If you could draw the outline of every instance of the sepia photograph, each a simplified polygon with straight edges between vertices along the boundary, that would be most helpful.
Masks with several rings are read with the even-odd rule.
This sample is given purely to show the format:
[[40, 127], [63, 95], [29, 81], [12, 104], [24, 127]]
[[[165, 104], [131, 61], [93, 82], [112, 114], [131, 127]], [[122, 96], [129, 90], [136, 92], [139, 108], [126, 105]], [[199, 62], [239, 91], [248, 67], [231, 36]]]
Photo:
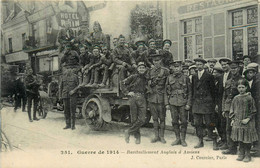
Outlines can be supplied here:
[[0, 30], [1, 69], [0, 128], [1, 135], [0, 154], [0, 168], [162, 168], [257, 168], [260, 164], [260, 24], [260, 0], [108, 0], [0, 0]]

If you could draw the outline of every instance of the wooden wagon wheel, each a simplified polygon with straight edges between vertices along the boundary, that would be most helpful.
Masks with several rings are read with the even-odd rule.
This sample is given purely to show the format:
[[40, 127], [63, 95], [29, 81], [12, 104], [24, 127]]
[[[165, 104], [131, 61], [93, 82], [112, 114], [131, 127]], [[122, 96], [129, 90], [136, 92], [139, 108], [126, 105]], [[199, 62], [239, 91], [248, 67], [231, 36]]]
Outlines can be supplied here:
[[87, 100], [83, 103], [82, 112], [82, 114], [86, 122], [89, 126], [89, 127], [94, 130], [98, 130], [103, 127], [104, 121], [102, 118], [102, 106], [99, 99], [97, 98], [92, 98], [88, 100]]

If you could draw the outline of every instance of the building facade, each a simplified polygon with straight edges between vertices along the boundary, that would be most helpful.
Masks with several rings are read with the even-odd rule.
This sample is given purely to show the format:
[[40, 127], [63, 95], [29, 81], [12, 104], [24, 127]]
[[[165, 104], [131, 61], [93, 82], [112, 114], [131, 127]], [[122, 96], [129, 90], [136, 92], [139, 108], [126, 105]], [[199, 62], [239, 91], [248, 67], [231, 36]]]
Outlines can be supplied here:
[[163, 20], [164, 38], [171, 39], [173, 43], [171, 50], [174, 56], [174, 59], [178, 59], [182, 60], [187, 59], [193, 59], [197, 57], [202, 57], [205, 59], [214, 58], [219, 59], [225, 57], [232, 59], [241, 59], [243, 55], [250, 55], [259, 63], [257, 56], [260, 52], [259, 50], [260, 46], [259, 41], [260, 35], [258, 30], [260, 22], [259, 19], [260, 13], [258, 0], [205, 0], [203, 1], [183, 1], [179, 2], [173, 1], [169, 1], [163, 2]]
[[67, 1], [56, 2], [46, 1], [3, 1], [1, 4], [2, 23], [1, 25], [2, 29], [1, 34], [3, 36], [2, 55], [4, 62], [10, 64], [19, 66], [19, 71], [24, 72], [26, 66], [31, 66], [35, 73], [47, 72], [51, 72], [59, 70], [59, 60], [57, 51], [58, 45], [57, 41], [58, 31], [65, 27], [65, 22], [68, 20], [72, 29], [74, 30], [74, 34], [77, 35], [77, 32], [81, 29], [88, 29], [89, 17], [88, 9], [82, 1], [73, 2]]

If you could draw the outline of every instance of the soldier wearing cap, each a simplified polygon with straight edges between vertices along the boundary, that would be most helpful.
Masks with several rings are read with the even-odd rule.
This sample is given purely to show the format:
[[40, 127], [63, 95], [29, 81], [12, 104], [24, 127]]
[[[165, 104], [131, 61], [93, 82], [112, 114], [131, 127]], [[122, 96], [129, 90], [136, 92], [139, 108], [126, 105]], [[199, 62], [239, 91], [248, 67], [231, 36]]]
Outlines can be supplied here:
[[112, 55], [113, 61], [115, 64], [119, 69], [119, 82], [127, 77], [127, 72], [133, 73], [135, 70], [135, 69], [131, 64], [131, 58], [130, 51], [126, 48], [124, 44], [125, 44], [125, 37], [122, 35], [120, 35], [118, 40], [118, 46], [113, 50]]
[[138, 50], [136, 50], [131, 53], [131, 63], [133, 67], [137, 67], [137, 65], [139, 62], [143, 62], [147, 65], [145, 66], [151, 67], [152, 65], [152, 64], [148, 59], [147, 55], [145, 53], [146, 50], [145, 43], [144, 41], [137, 41], [136, 43], [137, 49]]
[[213, 58], [208, 60], [209, 69], [209, 73], [212, 74], [213, 74], [213, 70], [214, 72], [213, 68], [215, 67], [217, 60]]
[[198, 144], [193, 148], [200, 148], [204, 146], [203, 139], [203, 121], [205, 121], [205, 124], [208, 131], [208, 136], [211, 137], [213, 136], [214, 124], [213, 122], [212, 124], [212, 115], [214, 111], [215, 103], [215, 90], [214, 77], [206, 71], [204, 70], [204, 66], [207, 62], [202, 58], [197, 58], [193, 60], [196, 62], [196, 66], [198, 71], [192, 78], [192, 93], [193, 91], [192, 98], [193, 102], [192, 106], [192, 110], [194, 118], [194, 122], [196, 130], [196, 133], [199, 139], [199, 140]]
[[152, 64], [153, 60], [152, 55], [154, 54], [158, 54], [159, 51], [156, 49], [156, 41], [154, 39], [150, 39], [148, 42], [148, 48], [145, 52], [145, 54], [147, 57], [150, 63], [151, 62]]
[[173, 43], [169, 40], [167, 39], [163, 41], [163, 48], [164, 49], [160, 50], [160, 54], [164, 57], [162, 57], [162, 62], [163, 66], [169, 69], [169, 65], [172, 61], [173, 63], [173, 56], [171, 52], [170, 53], [170, 48], [172, 44]]
[[166, 111], [164, 103], [164, 97], [165, 85], [166, 79], [169, 74], [169, 70], [166, 68], [162, 67], [161, 62], [161, 58], [163, 57], [159, 54], [156, 54], [152, 55], [154, 67], [149, 70], [148, 73], [149, 78], [148, 87], [149, 88], [148, 92], [148, 96], [147, 100], [149, 104], [148, 103], [152, 116], [155, 136], [154, 137], [151, 141], [151, 143], [156, 143], [154, 142], [161, 141], [162, 143], [166, 143], [164, 137], [165, 123]]
[[176, 136], [176, 140], [171, 144], [172, 146], [177, 145], [187, 146], [187, 144], [185, 140], [186, 136], [186, 132], [188, 123], [187, 119], [188, 117], [188, 111], [186, 110], [189, 110], [191, 106], [191, 95], [192, 97], [191, 85], [188, 77], [183, 74], [182, 71], [182, 65], [181, 61], [174, 61], [170, 66], [171, 69], [173, 69], [173, 73], [167, 77], [167, 78], [165, 86], [166, 90], [164, 98], [165, 100], [165, 104], [167, 109], [170, 109], [171, 113], [172, 121], [173, 128]]
[[72, 130], [75, 129], [75, 122], [76, 102], [76, 96], [74, 95], [70, 95], [70, 93], [73, 89], [77, 87], [79, 83], [78, 75], [79, 69], [80, 71], [79, 62], [79, 57], [77, 52], [73, 50], [71, 50], [65, 54], [61, 59], [61, 63], [65, 63], [64, 68], [62, 72], [62, 76], [59, 91], [59, 96], [61, 100], [62, 98], [64, 105], [64, 113], [66, 122], [66, 126], [63, 128], [66, 129], [71, 128]]
[[[84, 67], [84, 73], [88, 75], [86, 75], [86, 80], [87, 82], [89, 78], [90, 79], [89, 82], [87, 85], [87, 86], [92, 87], [98, 87], [99, 76], [101, 67], [98, 67], [102, 64], [100, 50], [101, 50], [99, 46], [95, 46], [93, 49], [92, 53], [94, 54], [90, 55], [90, 63]], [[112, 59], [111, 61], [107, 64], [111, 64]], [[90, 74], [90, 78], [89, 77]]]
[[126, 143], [129, 143], [129, 139], [131, 134], [133, 134], [136, 139], [135, 143], [140, 145], [141, 139], [140, 130], [141, 126], [145, 123], [146, 117], [147, 104], [145, 96], [146, 92], [147, 92], [146, 87], [148, 83], [148, 78], [146, 72], [146, 66], [144, 62], [139, 62], [137, 66], [137, 73], [132, 75], [125, 79], [121, 82], [122, 90], [125, 94], [129, 96], [131, 121], [132, 124], [130, 128], [125, 131], [125, 139]]
[[236, 154], [237, 152], [237, 143], [232, 140], [231, 137], [231, 129], [232, 131], [231, 122], [231, 118], [230, 120], [229, 115], [231, 104], [231, 103], [234, 97], [239, 94], [238, 90], [237, 89], [237, 84], [238, 80], [242, 78], [240, 74], [239, 73], [239, 61], [232, 61], [230, 62], [229, 62], [231, 77], [231, 78], [226, 81], [223, 94], [222, 107], [222, 114], [226, 119], [226, 137], [227, 141], [228, 149], [222, 152], [224, 154]]

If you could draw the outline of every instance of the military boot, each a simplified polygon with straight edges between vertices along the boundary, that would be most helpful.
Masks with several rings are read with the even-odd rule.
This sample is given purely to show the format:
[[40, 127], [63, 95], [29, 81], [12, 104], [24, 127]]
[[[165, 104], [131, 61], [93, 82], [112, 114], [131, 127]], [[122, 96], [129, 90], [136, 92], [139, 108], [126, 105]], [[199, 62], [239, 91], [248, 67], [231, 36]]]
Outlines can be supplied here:
[[176, 138], [176, 140], [170, 144], [173, 146], [182, 144], [181, 143], [180, 136], [180, 130], [178, 125], [173, 125]]
[[28, 109], [28, 113], [29, 121], [32, 122], [33, 122], [32, 118], [31, 117], [31, 113]]
[[105, 87], [106, 85], [106, 84], [108, 77], [108, 70], [105, 70], [103, 78], [101, 84], [99, 84], [99, 87]]
[[204, 137], [200, 137], [199, 140], [198, 144], [195, 146], [193, 147], [196, 148], [200, 148], [204, 147], [203, 138]]
[[156, 143], [154, 142], [160, 141], [159, 134], [159, 125], [158, 121], [154, 121], [153, 123], [154, 129], [154, 137], [151, 141], [151, 143]]
[[71, 128], [72, 130], [76, 129], [75, 126], [75, 119], [76, 118], [72, 119], [72, 123]]
[[187, 128], [186, 127], [182, 127], [181, 130], [181, 138], [180, 136], [181, 141], [181, 145], [184, 147], [188, 146], [187, 145], [186, 140], [185, 142], [186, 136], [186, 130]]
[[159, 134], [160, 140], [164, 145], [166, 142], [165, 138], [164, 140], [165, 125], [165, 121], [161, 121], [160, 126]]
[[141, 142], [141, 137], [140, 132], [138, 132], [134, 134], [135, 139], [136, 138], [135, 142], [136, 144], [140, 144]]
[[36, 109], [33, 114], [33, 120], [37, 121], [41, 120], [36, 117]]

